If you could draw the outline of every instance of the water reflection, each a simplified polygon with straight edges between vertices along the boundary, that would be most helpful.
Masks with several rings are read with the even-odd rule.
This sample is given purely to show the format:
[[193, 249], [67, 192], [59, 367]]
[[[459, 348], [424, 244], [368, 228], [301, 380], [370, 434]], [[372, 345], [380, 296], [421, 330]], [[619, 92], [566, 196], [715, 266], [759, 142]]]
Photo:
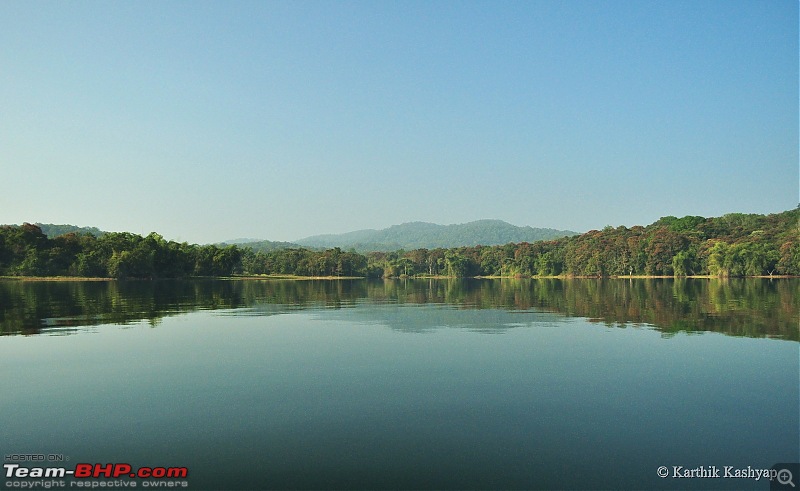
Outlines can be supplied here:
[[315, 318], [328, 321], [340, 321], [358, 324], [386, 326], [395, 331], [411, 333], [430, 333], [441, 328], [457, 328], [485, 334], [502, 334], [513, 328], [529, 326], [535, 324], [540, 327], [550, 325], [554, 326], [566, 320], [564, 316], [556, 313], [525, 310], [511, 310], [495, 308], [487, 309], [462, 308], [456, 305], [430, 303], [430, 304], [376, 304], [365, 304], [358, 309], [323, 309], [315, 311]]
[[[382, 323], [398, 330], [421, 332], [439, 327], [459, 327], [490, 332], [534, 322], [555, 322], [566, 317], [582, 317], [610, 327], [637, 324], [651, 326], [668, 335], [678, 332], [711, 331], [737, 336], [779, 338], [796, 341], [800, 338], [798, 323], [800, 281], [795, 279], [606, 279], [505, 279], [501, 280], [357, 280], [345, 281], [229, 280], [96, 282], [34, 282], [10, 280], [0, 281], [0, 334], [70, 333], [82, 326], [147, 322], [155, 326], [164, 317], [200, 309], [217, 310], [222, 315], [273, 315], [299, 310], [319, 310], [321, 315], [334, 316], [336, 309], [358, 309], [358, 321]], [[401, 308], [428, 304], [425, 310]], [[469, 309], [470, 315], [459, 315]]]

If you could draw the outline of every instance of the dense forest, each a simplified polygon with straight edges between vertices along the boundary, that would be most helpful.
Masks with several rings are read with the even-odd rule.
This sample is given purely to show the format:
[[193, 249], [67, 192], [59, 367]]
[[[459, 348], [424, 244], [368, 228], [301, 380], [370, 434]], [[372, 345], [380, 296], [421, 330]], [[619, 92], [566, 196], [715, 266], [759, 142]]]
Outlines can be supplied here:
[[777, 214], [730, 214], [715, 218], [694, 216], [662, 218], [648, 226], [606, 228], [556, 240], [491, 246], [478, 246], [361, 253], [336, 248], [324, 250], [297, 248], [258, 251], [242, 246], [193, 245], [168, 241], [154, 232], [144, 237], [129, 233], [108, 233], [101, 236], [73, 232], [49, 239], [37, 225], [0, 226], [0, 275], [23, 276], [69, 276], [135, 278], [172, 278], [179, 277], [277, 274], [281, 275], [358, 277], [439, 276], [463, 277], [486, 276], [591, 276], [650, 275], [680, 276], [703, 275], [719, 276], [800, 275], [800, 212], [799, 208]]
[[0, 274], [16, 276], [67, 276], [133, 278], [172, 278], [194, 276], [226, 276], [238, 271], [243, 251], [235, 246], [222, 247], [213, 245], [200, 246], [168, 241], [154, 232], [144, 237], [130, 233], [106, 233], [99, 237], [91, 234], [72, 232], [49, 239], [37, 225], [24, 224], [20, 226], [0, 226]]

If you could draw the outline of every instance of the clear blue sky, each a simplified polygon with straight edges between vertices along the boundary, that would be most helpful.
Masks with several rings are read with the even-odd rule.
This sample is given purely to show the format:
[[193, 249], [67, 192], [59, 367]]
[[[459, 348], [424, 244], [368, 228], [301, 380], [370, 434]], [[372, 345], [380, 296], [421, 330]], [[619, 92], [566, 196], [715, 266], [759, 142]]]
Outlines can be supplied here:
[[665, 215], [716, 216], [730, 212], [769, 213], [794, 208], [798, 202], [798, 1], [419, 1], [310, 2], [178, 1], [26, 2], [0, 1], [0, 223], [70, 223], [113, 231], [158, 232], [170, 239], [200, 243], [243, 237], [283, 240], [417, 221], [457, 223], [493, 217], [516, 224], [584, 231], [605, 226], [648, 224]]

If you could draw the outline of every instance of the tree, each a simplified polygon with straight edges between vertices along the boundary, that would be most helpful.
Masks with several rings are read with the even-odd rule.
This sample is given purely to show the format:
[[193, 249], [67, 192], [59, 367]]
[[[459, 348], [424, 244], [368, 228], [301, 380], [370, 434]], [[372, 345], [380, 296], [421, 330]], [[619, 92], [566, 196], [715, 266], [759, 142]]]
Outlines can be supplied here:
[[695, 266], [695, 261], [694, 254], [689, 250], [681, 250], [672, 258], [672, 267], [674, 276], [686, 276], [694, 274]]
[[709, 250], [708, 259], [708, 273], [712, 276], [729, 276], [729, 271], [726, 260], [729, 247], [728, 244], [722, 241], [713, 241], [713, 244]]
[[800, 242], [788, 241], [781, 245], [778, 254], [779, 256], [776, 265], [778, 273], [789, 275], [800, 275]]
[[458, 277], [463, 277], [467, 276], [467, 271], [468, 267], [467, 260], [462, 254], [454, 251], [447, 251], [444, 257], [447, 276]]

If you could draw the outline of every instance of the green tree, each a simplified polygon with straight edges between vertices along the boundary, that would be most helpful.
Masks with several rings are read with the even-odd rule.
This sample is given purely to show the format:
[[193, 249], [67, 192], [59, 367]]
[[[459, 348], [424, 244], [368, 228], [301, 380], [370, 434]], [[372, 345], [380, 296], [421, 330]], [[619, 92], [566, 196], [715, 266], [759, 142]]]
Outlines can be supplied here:
[[447, 251], [444, 257], [446, 272], [446, 276], [459, 277], [463, 277], [467, 276], [468, 265], [467, 260], [462, 254], [454, 251]]
[[800, 275], [800, 241], [787, 241], [781, 245], [778, 254], [778, 259], [776, 265], [778, 273], [788, 275]]
[[672, 266], [674, 276], [686, 276], [694, 274], [695, 268], [695, 258], [693, 253], [689, 250], [681, 250], [673, 257]]
[[720, 276], [722, 277], [729, 276], [730, 272], [727, 265], [728, 264], [727, 257], [729, 247], [727, 243], [720, 241], [714, 241], [713, 244], [709, 250], [708, 259], [708, 273], [712, 276]]

